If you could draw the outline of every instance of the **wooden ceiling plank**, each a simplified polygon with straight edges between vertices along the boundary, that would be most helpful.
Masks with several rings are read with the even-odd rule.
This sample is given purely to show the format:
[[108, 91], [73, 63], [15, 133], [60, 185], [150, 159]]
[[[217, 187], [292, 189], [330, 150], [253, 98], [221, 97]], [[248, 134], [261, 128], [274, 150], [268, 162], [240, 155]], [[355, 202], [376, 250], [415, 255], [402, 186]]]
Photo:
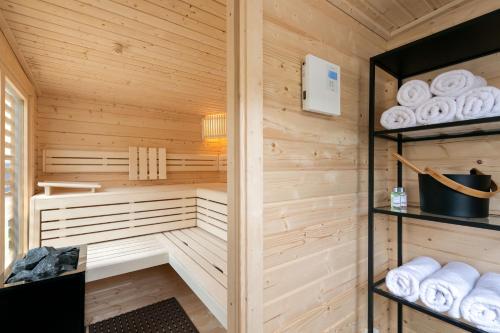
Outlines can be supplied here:
[[[178, 55], [183, 58], [190, 59], [194, 57], [202, 57], [206, 55], [216, 63], [224, 64], [225, 54], [217, 48], [194, 42], [188, 39], [179, 37], [174, 34], [167, 34], [163, 31], [160, 32], [172, 40], [156, 37], [156, 30], [145, 24], [113, 15], [94, 7], [86, 5], [82, 7], [76, 6], [75, 10], [80, 7], [84, 14], [77, 13], [74, 11], [52, 5], [52, 12], [44, 12], [35, 8], [25, 7], [16, 4], [15, 6], [9, 5], [1, 6], [5, 11], [6, 19], [9, 20], [10, 16], [17, 14], [27, 18], [26, 24], [35, 23], [40, 21], [57, 26], [64, 27], [88, 34], [94, 38], [102, 36], [108, 38], [114, 43], [110, 45], [110, 50], [113, 44], [121, 44], [124, 50], [130, 44], [137, 44], [146, 49], [151, 45], [157, 45], [164, 48], [168, 51], [175, 52], [182, 52]], [[73, 5], [76, 2], [66, 2], [67, 6]], [[177, 39], [181, 39], [184, 41], [178, 43]], [[215, 54], [218, 58], [210, 55]], [[105, 19], [101, 18], [102, 15]]]
[[[130, 80], [126, 77], [116, 77], [110, 78], [104, 82], [100, 78], [100, 73], [98, 72], [89, 70], [85, 71], [77, 71], [73, 68], [69, 68], [66, 66], [64, 71], [58, 70], [57, 66], [51, 63], [43, 65], [48, 69], [43, 72], [36, 72], [36, 78], [46, 77], [45, 78], [57, 76], [59, 80], [65, 80], [70, 81], [69, 75], [79, 75], [79, 78], [91, 80], [95, 80], [93, 87], [93, 89], [98, 89], [102, 86], [114, 85], [121, 86], [128, 89], [131, 87], [134, 88], [145, 86], [146, 88], [155, 87], [153, 80], [144, 81], [139, 79]], [[172, 86], [168, 86], [168, 88], [156, 89], [155, 90], [162, 94], [166, 98], [176, 97], [177, 98], [190, 99], [194, 96], [181, 88]], [[196, 95], [196, 98], [220, 104], [223, 100], [219, 96], [223, 94], [211, 93], [213, 94], [205, 93], [203, 94]], [[139, 95], [151, 91], [151, 89], [138, 90], [134, 94]], [[116, 94], [119, 95], [121, 91], [117, 91]], [[81, 74], [85, 72], [85, 76]]]
[[402, 3], [398, 0], [391, 0], [394, 5], [402, 12], [408, 17], [409, 21], [416, 19], [416, 16]]
[[26, 61], [23, 54], [20, 50], [14, 35], [10, 28], [1, 11], [0, 12], [0, 29], [3, 33], [23, 70], [28, 78], [32, 83], [34, 88], [37, 95], [40, 95], [41, 93], [40, 87], [34, 79], [34, 77], [30, 67]]
[[185, 38], [205, 44], [217, 47], [221, 49], [225, 49], [225, 42], [224, 38], [217, 38], [192, 30], [186, 28], [181, 25], [150, 15], [110, 0], [103, 0], [98, 2], [91, 0], [78, 0], [81, 2], [90, 2], [91, 5], [105, 10], [112, 13], [115, 13], [138, 22], [146, 23], [146, 24], [171, 33], [174, 33]]
[[[224, 101], [223, 95], [203, 93], [192, 94], [190, 90], [182, 91], [175, 87], [160, 87], [153, 85], [149, 82], [144, 82], [138, 79], [133, 81], [129, 77], [115, 76], [108, 76], [104, 78], [101, 73], [82, 70], [78, 70], [67, 66], [64, 70], [48, 62], [43, 66], [49, 69], [45, 71], [40, 71], [34, 70], [35, 78], [54, 78], [56, 75], [58, 80], [65, 80], [79, 84], [82, 82], [92, 82], [89, 90], [94, 91], [103, 88], [113, 87], [117, 96], [122, 96], [130, 93], [130, 90], [136, 89], [133, 92], [134, 96], [153, 92], [162, 95], [166, 98], [183, 98], [186, 100], [191, 100], [200, 99], [218, 102]], [[119, 88], [121, 87], [125, 92], [122, 92]]]
[[195, 68], [191, 69], [183, 63], [183, 67], [177, 63], [171, 63], [169, 58], [162, 58], [158, 59], [154, 58], [146, 57], [142, 54], [135, 55], [134, 53], [128, 52], [126, 54], [118, 55], [109, 52], [106, 47], [95, 44], [86, 45], [83, 40], [66, 35], [61, 37], [53, 32], [33, 27], [25, 29], [24, 25], [10, 21], [10, 24], [13, 28], [18, 38], [31, 39], [34, 44], [39, 43], [46, 43], [66, 49], [72, 50], [76, 52], [80, 52], [81, 57], [90, 57], [94, 55], [114, 61], [124, 63], [128, 65], [141, 67], [162, 73], [168, 75], [174, 73], [178, 73], [178, 75], [189, 77], [196, 76], [199, 81], [204, 82], [224, 82], [224, 71], [217, 71], [205, 72]]
[[[202, 10], [225, 20], [226, 18], [226, 6], [212, 0], [190, 0], [186, 2], [188, 2], [190, 6], [192, 6]], [[157, 0], [155, 1], [167, 2], [170, 0]]]
[[[78, 59], [87, 63], [94, 63], [103, 66], [108, 66], [117, 70], [125, 70], [134, 74], [147, 76], [152, 78], [157, 77], [164, 78], [166, 82], [172, 80], [181, 82], [185, 81], [190, 83], [192, 87], [196, 87], [201, 88], [206, 87], [207, 89], [220, 87], [221, 89], [226, 85], [222, 79], [220, 81], [214, 80], [214, 77], [201, 80], [199, 76], [195, 75], [183, 74], [182, 72], [173, 70], [169, 72], [148, 69], [144, 64], [136, 65], [131, 65], [125, 62], [118, 62], [112, 58], [107, 58], [106, 55], [102, 56], [94, 56], [90, 51], [75, 51], [65, 45], [61, 46], [60, 44], [47, 42], [40, 39], [36, 42], [26, 39], [22, 35], [18, 35], [17, 39], [21, 48], [29, 52], [29, 49], [38, 58], [43, 61], [43, 55], [32, 50], [38, 50], [48, 52], [60, 59], [70, 61], [73, 59]], [[35, 57], [35, 63], [39, 62]]]
[[[5, 0], [0, 3], [0, 8], [26, 62], [31, 67], [34, 79], [39, 85], [44, 94], [70, 96], [81, 98], [173, 109], [178, 113], [201, 114], [225, 111], [225, 1], [206, 0], [203, 4], [196, 0], [172, 0]], [[80, 114], [78, 110], [62, 113], [50, 108], [42, 108], [40, 120], [49, 119], [57, 122], [83, 120], [87, 113]], [[96, 122], [110, 125], [112, 116], [101, 112]], [[132, 114], [124, 118], [129, 125], [141, 122]], [[155, 127], [161, 126], [162, 120], [145, 126]], [[198, 121], [192, 123], [194, 127], [200, 126]]]
[[[357, 3], [364, 8], [359, 8], [365, 12], [369, 12], [373, 20], [380, 21], [385, 21], [388, 26], [389, 24], [389, 31], [400, 25], [401, 18], [394, 14], [394, 5], [390, 5], [391, 0], [374, 0], [378, 3], [374, 4], [369, 0], [356, 0]], [[354, 2], [355, 0], [350, 0]]]
[[158, 29], [143, 23], [116, 15], [118, 14], [109, 13], [98, 8], [80, 3], [76, 1], [70, 1], [65, 4], [80, 9], [85, 13], [81, 14], [74, 10], [70, 10], [49, 4], [45, 4], [45, 8], [50, 5], [52, 11], [47, 12], [39, 9], [24, 6], [22, 2], [14, 4], [5, 2], [0, 2], [0, 7], [4, 10], [7, 21], [12, 13], [29, 18], [33, 22], [43, 21], [57, 26], [66, 27], [93, 36], [105, 36], [124, 47], [131, 43], [143, 43], [145, 48], [148, 44], [156, 44], [161, 45], [168, 49], [180, 51], [184, 49], [183, 56], [189, 58], [190, 54], [201, 55], [204, 53], [212, 54], [225, 59], [225, 51], [219, 48], [192, 40], [164, 30]]
[[[224, 29], [220, 29], [212, 26], [204, 22], [197, 21], [191, 18], [187, 15], [182, 15], [166, 8], [144, 0], [109, 0], [124, 7], [127, 7], [137, 12], [145, 15], [150, 21], [152, 17], [160, 19], [160, 22], [167, 21], [182, 27], [186, 29], [218, 40], [225, 41]], [[139, 21], [143, 21], [140, 17]]]
[[[181, 58], [175, 57], [175, 55], [165, 54], [165, 55], [154, 52], [149, 52], [145, 50], [140, 45], [136, 46], [130, 46], [128, 51], [121, 54], [117, 54], [109, 49], [108, 45], [112, 43], [112, 41], [101, 38], [96, 38], [85, 36], [85, 38], [89, 40], [90, 45], [83, 45], [84, 39], [81, 39], [80, 45], [103, 52], [110, 55], [114, 55], [116, 61], [121, 61], [120, 59], [131, 57], [139, 61], [151, 61], [153, 58], [155, 63], [161, 66], [164, 62], [166, 67], [170, 64], [169, 68], [177, 70], [183, 69], [194, 74], [199, 73], [210, 73], [209, 77], [216, 76], [224, 77], [225, 67], [220, 65], [204, 66], [201, 58], [197, 63], [185, 61]], [[78, 31], [64, 30], [65, 33], [73, 33], [74, 37], [72, 38], [77, 38], [82, 35]], [[44, 29], [47, 28], [51, 29], [51, 26], [46, 26], [40, 22], [39, 26], [43, 26]], [[39, 28], [30, 27], [29, 30], [34, 30]], [[60, 38], [59, 40], [64, 40], [64, 38]]]
[[226, 23], [225, 16], [221, 17], [212, 14], [180, 0], [146, 0], [147, 2], [166, 10], [174, 12], [182, 17], [186, 17], [200, 24], [208, 26], [224, 32], [226, 31]]
[[401, 27], [392, 31], [391, 34], [391, 38], [401, 33], [410, 29], [415, 26], [420, 24], [444, 13], [463, 4], [466, 0], [453, 0], [446, 5], [439, 8]]
[[[102, 86], [107, 86], [111, 85], [125, 89], [136, 89], [138, 90], [134, 93], [138, 95], [154, 90], [166, 97], [175, 97], [187, 99], [197, 98], [215, 102], [222, 101], [221, 94], [205, 92], [201, 94], [194, 95], [189, 93], [189, 90], [184, 90], [178, 87], [171, 86], [160, 88], [154, 85], [152, 81], [134, 80], [124, 76], [120, 76], [108, 77], [103, 81], [102, 74], [96, 71], [84, 70], [79, 71], [74, 68], [67, 67], [63, 70], [55, 65], [48, 63], [43, 65], [49, 70], [45, 71], [36, 72], [36, 77], [50, 77], [57, 76], [61, 79], [65, 78], [69, 81], [71, 80], [70, 76], [78, 77], [78, 80], [85, 79], [94, 81], [93, 85], [93, 89], [97, 89]], [[118, 90], [117, 95], [120, 93]]]
[[425, 1], [402, 0], [398, 0], [404, 7], [408, 9], [408, 11], [412, 14], [413, 18], [412, 20], [414, 19], [418, 19], [418, 18], [427, 14], [434, 9]]
[[363, 25], [367, 28], [386, 40], [390, 37], [390, 31], [379, 23], [374, 20], [358, 8], [350, 4], [348, 0], [328, 0], [329, 4], [330, 3], [345, 13], [350, 16]]
[[[116, 74], [112, 76], [107, 75], [107, 81], [103, 82], [115, 82], [132, 86], [135, 84], [145, 87], [142, 89], [155, 89], [163, 91], [168, 87], [168, 91], [175, 92], [178, 96], [182, 96], [188, 91], [198, 88], [199, 91], [197, 96], [202, 97], [207, 97], [216, 98], [221, 96], [224, 89], [224, 87], [213, 89], [203, 89], [203, 87], [199, 87], [187, 86], [183, 83], [172, 81], [161, 81], [157, 78], [148, 77], [144, 78], [139, 76], [136, 77], [130, 76], [135, 73], [128, 73], [124, 71], [119, 74]], [[77, 63], [70, 64], [52, 59], [47, 59], [41, 66], [45, 69], [41, 70], [33, 69], [37, 73], [48, 73], [46, 72], [56, 73], [60, 71], [64, 73], [68, 73], [96, 79], [102, 75], [101, 67], [95, 67], [87, 65], [82, 66]], [[189, 92], [186, 96], [192, 96]], [[156, 85], [158, 83], [160, 87]]]

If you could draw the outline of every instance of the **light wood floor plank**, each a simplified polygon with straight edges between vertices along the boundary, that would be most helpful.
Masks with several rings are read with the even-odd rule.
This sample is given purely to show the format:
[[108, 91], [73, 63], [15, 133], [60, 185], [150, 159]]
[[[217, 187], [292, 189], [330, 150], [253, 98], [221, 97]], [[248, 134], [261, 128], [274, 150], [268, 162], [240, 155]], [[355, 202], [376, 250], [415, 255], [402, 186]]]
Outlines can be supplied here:
[[85, 321], [87, 325], [158, 302], [174, 296], [179, 302], [195, 325], [201, 333], [221, 333], [226, 331], [217, 320], [177, 274], [170, 265], [164, 265], [122, 275], [92, 282], [86, 285], [86, 317]]

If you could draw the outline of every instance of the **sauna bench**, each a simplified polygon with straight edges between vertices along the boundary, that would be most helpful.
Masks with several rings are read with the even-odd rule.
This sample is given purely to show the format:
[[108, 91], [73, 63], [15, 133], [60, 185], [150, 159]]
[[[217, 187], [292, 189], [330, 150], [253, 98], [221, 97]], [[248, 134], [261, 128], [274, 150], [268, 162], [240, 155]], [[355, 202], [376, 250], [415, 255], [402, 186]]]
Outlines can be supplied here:
[[30, 248], [41, 246], [65, 247], [84, 244], [88, 245], [86, 282], [92, 281], [168, 263], [170, 264], [224, 326], [226, 326], [227, 308], [227, 207], [226, 184], [194, 184], [190, 185], [170, 185], [103, 189], [98, 193], [78, 192], [61, 192], [50, 195], [39, 194], [32, 197], [30, 212]]

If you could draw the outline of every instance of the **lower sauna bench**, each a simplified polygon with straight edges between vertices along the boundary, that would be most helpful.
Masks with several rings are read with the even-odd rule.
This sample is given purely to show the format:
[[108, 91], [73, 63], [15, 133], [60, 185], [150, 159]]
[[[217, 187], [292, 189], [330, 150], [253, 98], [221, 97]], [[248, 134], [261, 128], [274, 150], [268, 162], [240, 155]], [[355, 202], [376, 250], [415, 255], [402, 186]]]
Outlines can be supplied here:
[[225, 184], [198, 184], [188, 185], [154, 186], [131, 188], [108, 189], [98, 193], [64, 193], [52, 195], [40, 194], [32, 197], [30, 231], [30, 248], [41, 246], [74, 246], [84, 244], [88, 244], [86, 281], [88, 282], [147, 268], [169, 263], [221, 323], [225, 328], [227, 324], [227, 197]]

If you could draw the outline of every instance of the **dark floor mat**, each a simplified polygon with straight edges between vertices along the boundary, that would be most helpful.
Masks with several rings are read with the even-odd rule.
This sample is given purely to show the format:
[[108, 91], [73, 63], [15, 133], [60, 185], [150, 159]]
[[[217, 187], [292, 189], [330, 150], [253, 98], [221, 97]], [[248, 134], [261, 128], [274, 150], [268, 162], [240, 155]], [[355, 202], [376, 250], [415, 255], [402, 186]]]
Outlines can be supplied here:
[[187, 315], [184, 310], [175, 298], [171, 298], [109, 319], [91, 325], [89, 333], [152, 333], [199, 333], [198, 331]]

